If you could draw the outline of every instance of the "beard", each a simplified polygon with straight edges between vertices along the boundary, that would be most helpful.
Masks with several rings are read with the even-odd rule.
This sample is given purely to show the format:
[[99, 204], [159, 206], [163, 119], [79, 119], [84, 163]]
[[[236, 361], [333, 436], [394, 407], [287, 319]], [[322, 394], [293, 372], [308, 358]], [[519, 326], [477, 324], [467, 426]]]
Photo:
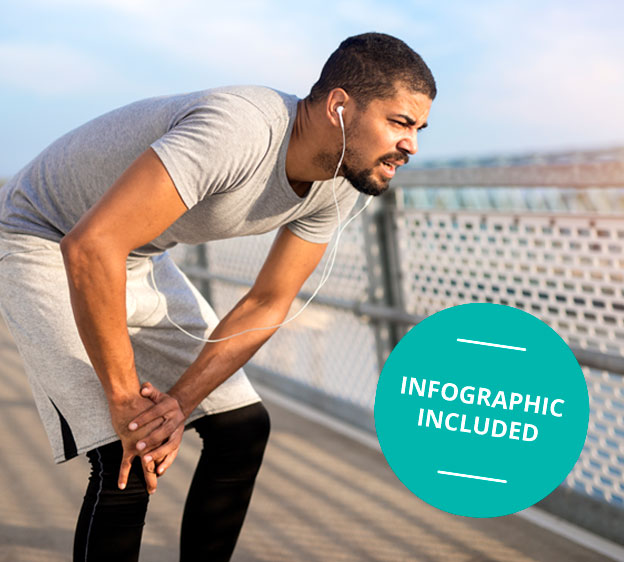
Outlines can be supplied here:
[[347, 155], [345, 153], [345, 161], [341, 167], [343, 175], [351, 184], [356, 190], [367, 195], [378, 196], [384, 193], [389, 188], [390, 178], [385, 178], [381, 180], [376, 180], [373, 176], [373, 168], [358, 169], [347, 164], [346, 159]]
[[[391, 178], [387, 178], [377, 179], [373, 176], [374, 168], [367, 168], [361, 165], [358, 166], [358, 161], [361, 161], [360, 155], [356, 152], [347, 149], [341, 169], [343, 176], [351, 183], [354, 188], [360, 192], [368, 195], [377, 196], [383, 194], [389, 187]], [[398, 152], [394, 152], [386, 154], [377, 160], [375, 167], [381, 164], [386, 160], [408, 162], [408, 157], [402, 153]]]

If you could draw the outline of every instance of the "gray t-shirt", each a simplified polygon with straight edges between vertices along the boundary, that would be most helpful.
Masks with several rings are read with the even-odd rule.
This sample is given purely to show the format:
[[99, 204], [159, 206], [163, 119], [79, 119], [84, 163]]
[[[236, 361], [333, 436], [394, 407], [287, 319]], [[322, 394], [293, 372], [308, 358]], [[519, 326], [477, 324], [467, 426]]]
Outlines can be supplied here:
[[[189, 210], [150, 243], [133, 251], [133, 256], [159, 253], [179, 243], [195, 243], [267, 232], [283, 225], [305, 240], [318, 243], [328, 242], [338, 223], [331, 181], [314, 182], [305, 198], [299, 197], [290, 186], [285, 173], [286, 153], [296, 114], [298, 98], [265, 87], [238, 86], [142, 100], [107, 113], [66, 134], [48, 147], [0, 189], [0, 230], [16, 233], [31, 234], [58, 242], [141, 153], [151, 146], [161, 159]], [[342, 217], [346, 217], [359, 193], [345, 180], [339, 177], [336, 181], [336, 193]]]

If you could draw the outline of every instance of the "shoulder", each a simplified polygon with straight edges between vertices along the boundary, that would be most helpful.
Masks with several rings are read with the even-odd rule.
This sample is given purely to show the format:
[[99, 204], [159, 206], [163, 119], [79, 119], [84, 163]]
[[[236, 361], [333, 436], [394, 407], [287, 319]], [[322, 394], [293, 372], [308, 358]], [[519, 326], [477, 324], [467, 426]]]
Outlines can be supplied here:
[[263, 86], [230, 86], [209, 90], [209, 102], [222, 103], [232, 108], [250, 111], [256, 110], [268, 123], [287, 122], [295, 112], [298, 100], [297, 96], [288, 94]]
[[243, 132], [250, 130], [265, 129], [271, 135], [285, 130], [296, 114], [297, 97], [279, 92], [263, 86], [228, 86], [179, 95], [171, 98], [174, 105], [174, 110], [168, 129], [176, 128], [183, 124], [193, 122], [201, 126], [213, 127], [217, 125], [231, 131], [237, 130]]

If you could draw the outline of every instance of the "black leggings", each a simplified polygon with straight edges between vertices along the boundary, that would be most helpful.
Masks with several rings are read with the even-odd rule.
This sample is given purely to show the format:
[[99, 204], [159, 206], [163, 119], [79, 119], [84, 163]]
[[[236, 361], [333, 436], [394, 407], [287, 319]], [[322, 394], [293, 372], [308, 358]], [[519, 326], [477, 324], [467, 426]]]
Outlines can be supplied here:
[[[226, 561], [230, 559], [245, 516], [268, 437], [270, 425], [268, 413], [261, 402], [235, 410], [203, 417], [191, 424], [203, 439], [203, 447], [185, 504], [180, 539], [180, 561]], [[118, 441], [95, 449], [86, 453], [93, 467], [77, 524], [74, 545], [74, 562], [137, 562], [148, 500], [140, 459], [134, 461], [126, 489], [122, 491], [116, 486], [122, 453], [122, 444]]]

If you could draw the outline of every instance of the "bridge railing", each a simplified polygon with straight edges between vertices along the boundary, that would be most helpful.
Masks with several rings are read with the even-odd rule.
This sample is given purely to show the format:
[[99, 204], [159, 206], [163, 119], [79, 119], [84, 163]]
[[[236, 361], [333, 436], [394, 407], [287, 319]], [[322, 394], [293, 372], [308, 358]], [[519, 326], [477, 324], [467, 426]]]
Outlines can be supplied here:
[[[624, 528], [624, 236], [624, 161], [593, 156], [575, 161], [516, 165], [425, 169], [397, 174], [393, 191], [370, 207], [344, 232], [331, 279], [305, 313], [294, 322], [281, 328], [247, 366], [249, 375], [364, 429], [375, 431], [372, 413], [378, 375], [391, 349], [411, 326], [439, 310], [468, 302], [493, 302], [524, 309], [550, 325], [570, 346], [582, 366], [590, 396], [590, 426], [583, 454], [561, 487], [541, 503], [543, 507], [622, 543], [620, 528]], [[198, 282], [219, 315], [225, 314], [251, 286], [275, 235], [220, 241], [175, 253], [184, 270]], [[545, 187], [577, 192], [565, 205], [530, 205], [537, 200], [531, 191]], [[290, 314], [294, 314], [319, 283], [324, 262], [305, 285]], [[480, 197], [466, 198], [461, 192], [468, 190], [490, 190]], [[500, 195], [500, 189], [514, 189], [512, 198]]]

